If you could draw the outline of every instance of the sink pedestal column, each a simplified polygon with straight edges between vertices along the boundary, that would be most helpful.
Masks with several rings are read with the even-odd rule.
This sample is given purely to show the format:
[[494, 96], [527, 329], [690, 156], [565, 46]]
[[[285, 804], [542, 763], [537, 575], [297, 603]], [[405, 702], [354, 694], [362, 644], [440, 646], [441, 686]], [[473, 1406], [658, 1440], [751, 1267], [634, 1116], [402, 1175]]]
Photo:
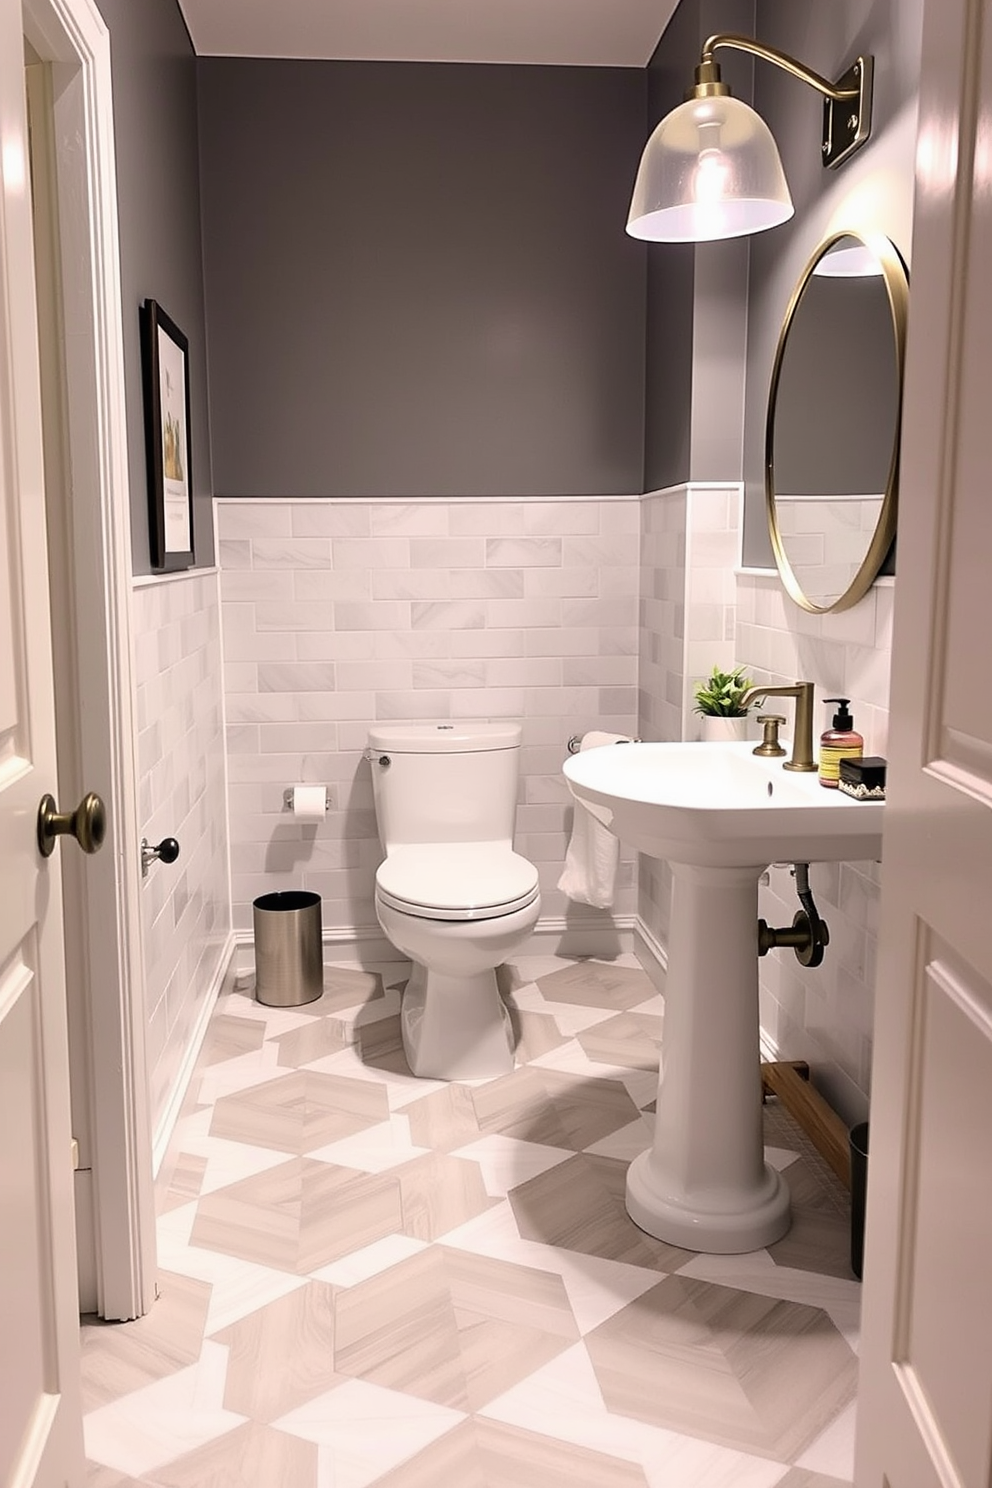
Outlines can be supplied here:
[[757, 964], [758, 879], [767, 864], [737, 868], [707, 868], [671, 863], [674, 879], [662, 1049], [653, 1146], [633, 1161], [627, 1175], [626, 1205], [631, 1217], [643, 1230], [673, 1245], [711, 1253], [739, 1253], [761, 1248], [782, 1237], [790, 1225], [788, 1189], [778, 1173], [763, 1162]]

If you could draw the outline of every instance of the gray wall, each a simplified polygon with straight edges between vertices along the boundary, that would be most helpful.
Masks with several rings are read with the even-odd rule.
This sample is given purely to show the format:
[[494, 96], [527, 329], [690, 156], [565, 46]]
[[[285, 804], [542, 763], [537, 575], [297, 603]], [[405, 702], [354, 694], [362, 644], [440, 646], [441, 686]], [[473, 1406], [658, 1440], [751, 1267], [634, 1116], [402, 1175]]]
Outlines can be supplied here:
[[643, 70], [420, 64], [380, 64], [204, 58], [198, 62], [206, 287], [215, 483], [218, 495], [286, 497], [612, 494], [643, 489], [645, 249], [623, 233], [631, 182], [646, 128], [646, 80]]
[[821, 101], [817, 93], [767, 64], [754, 68], [754, 103], [778, 142], [796, 211], [789, 223], [751, 239], [746, 379], [744, 563], [772, 567], [773, 561], [764, 517], [763, 462], [765, 411], [775, 346], [792, 289], [818, 242], [830, 232], [849, 227], [886, 233], [908, 261], [912, 225], [913, 159], [923, 0], [837, 0], [828, 6], [797, 5], [794, 0], [757, 0], [756, 33], [762, 40], [786, 50], [829, 77], [838, 76], [860, 51], [875, 54], [875, 81], [872, 137], [867, 146], [836, 172], [820, 165]]
[[131, 500], [133, 565], [135, 573], [151, 572], [148, 538], [148, 509], [138, 309], [146, 297], [156, 299], [190, 340], [191, 453], [197, 566], [213, 563], [212, 488], [204, 323], [197, 136], [196, 62], [178, 5], [172, 0], [97, 0], [111, 35], [125, 344], [124, 349]]
[[[744, 405], [743, 369], [747, 319], [748, 239], [697, 245], [655, 244], [648, 247], [645, 443], [645, 490], [655, 490], [685, 482], [741, 479]], [[650, 128], [686, 97], [705, 37], [721, 30], [753, 34], [754, 0], [683, 0], [664, 33], [648, 68]], [[738, 97], [750, 100], [752, 63], [740, 53], [721, 52], [723, 76]]]

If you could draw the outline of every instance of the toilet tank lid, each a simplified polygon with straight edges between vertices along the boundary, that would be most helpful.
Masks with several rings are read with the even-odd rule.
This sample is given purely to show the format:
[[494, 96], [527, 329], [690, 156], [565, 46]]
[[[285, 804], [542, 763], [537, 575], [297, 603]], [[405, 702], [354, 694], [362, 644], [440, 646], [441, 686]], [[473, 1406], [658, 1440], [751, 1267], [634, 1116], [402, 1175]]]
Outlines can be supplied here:
[[521, 726], [517, 723], [506, 722], [486, 723], [467, 722], [432, 724], [400, 723], [376, 725], [369, 729], [369, 745], [371, 749], [394, 753], [455, 753], [516, 748], [521, 743]]

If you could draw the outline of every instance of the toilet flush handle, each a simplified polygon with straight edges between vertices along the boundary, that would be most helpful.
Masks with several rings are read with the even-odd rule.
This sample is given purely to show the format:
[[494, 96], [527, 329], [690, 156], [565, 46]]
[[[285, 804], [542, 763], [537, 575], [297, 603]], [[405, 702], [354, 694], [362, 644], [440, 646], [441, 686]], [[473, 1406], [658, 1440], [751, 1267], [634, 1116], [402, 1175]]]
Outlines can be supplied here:
[[364, 758], [371, 763], [377, 763], [384, 769], [388, 768], [391, 764], [391, 757], [385, 754], [377, 755], [371, 748], [367, 748], [364, 752]]

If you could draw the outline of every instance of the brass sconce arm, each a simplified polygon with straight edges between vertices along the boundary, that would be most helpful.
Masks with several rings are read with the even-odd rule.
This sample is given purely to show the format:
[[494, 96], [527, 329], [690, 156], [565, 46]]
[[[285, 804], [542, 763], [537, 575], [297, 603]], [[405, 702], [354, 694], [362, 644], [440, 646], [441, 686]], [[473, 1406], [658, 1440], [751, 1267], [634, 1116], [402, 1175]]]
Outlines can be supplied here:
[[[720, 47], [739, 50], [774, 64], [810, 86], [830, 100], [837, 102], [858, 98], [860, 90], [856, 83], [845, 87], [846, 75], [836, 85], [781, 50], [747, 37], [731, 33], [718, 33], [707, 38], [702, 47], [700, 63], [696, 70], [696, 83], [719, 82], [719, 67], [712, 54]], [[711, 69], [716, 69], [717, 76], [711, 76]]]

